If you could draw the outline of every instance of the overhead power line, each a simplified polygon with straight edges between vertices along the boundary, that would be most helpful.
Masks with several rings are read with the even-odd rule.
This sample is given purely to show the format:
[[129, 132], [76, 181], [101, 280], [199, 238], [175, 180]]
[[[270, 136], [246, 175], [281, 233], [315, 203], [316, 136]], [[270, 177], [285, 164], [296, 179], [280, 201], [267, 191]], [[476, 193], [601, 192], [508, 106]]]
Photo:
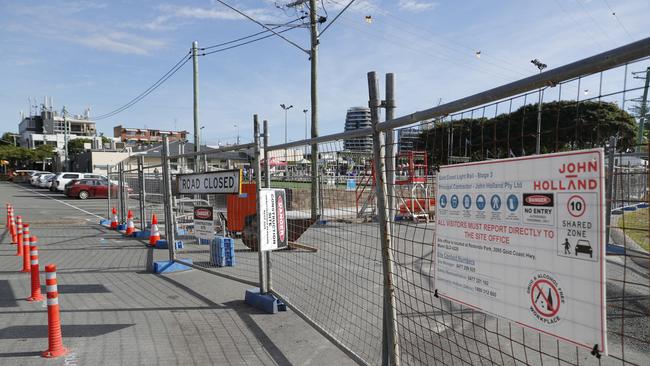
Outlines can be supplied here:
[[603, 0], [604, 2], [611, 12], [612, 16], [613, 15], [620, 26], [624, 31], [630, 38], [633, 42], [634, 40], [634, 38], [627, 29], [624, 24], [625, 23], [622, 23], [618, 16], [607, 1], [608, 0]]
[[[269, 32], [269, 30], [265, 30], [246, 36], [235, 39], [230, 41], [217, 44], [205, 47], [198, 48], [200, 50], [208, 50], [214, 48], [220, 47], [247, 39]], [[273, 30], [284, 27], [289, 26], [294, 23], [301, 20], [306, 19], [306, 15], [301, 17], [293, 20], [284, 24], [272, 27]], [[281, 31], [277, 33], [282, 33], [285, 31]], [[296, 27], [303, 26], [301, 24]], [[295, 28], [293, 26], [291, 29]]]
[[[267, 35], [252, 39], [248, 41], [240, 43], [235, 44], [231, 46], [226, 47], [199, 54], [199, 56], [205, 56], [216, 53], [221, 52], [232, 49], [266, 39], [275, 36], [275, 34], [267, 34]], [[210, 49], [228, 45], [236, 42], [241, 40], [248, 39], [257, 35], [262, 34], [267, 32], [265, 31], [248, 36], [240, 38], [236, 40], [231, 41], [209, 47]], [[277, 32], [279, 34], [284, 33], [297, 28], [302, 27], [302, 23]]]
[[188, 52], [168, 71], [162, 76], [153, 84], [143, 92], [137, 96], [132, 99], [124, 105], [110, 112], [94, 117], [94, 120], [100, 120], [105, 119], [111, 117], [128, 109], [143, 99], [150, 94], [164, 83], [170, 78], [187, 63], [190, 59], [190, 52]]

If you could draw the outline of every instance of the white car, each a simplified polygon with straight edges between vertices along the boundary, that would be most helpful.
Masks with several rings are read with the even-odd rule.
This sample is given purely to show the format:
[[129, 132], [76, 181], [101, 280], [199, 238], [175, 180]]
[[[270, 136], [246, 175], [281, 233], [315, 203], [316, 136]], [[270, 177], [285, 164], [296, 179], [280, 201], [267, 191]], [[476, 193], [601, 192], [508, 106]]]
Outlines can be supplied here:
[[34, 186], [38, 186], [38, 181], [41, 176], [47, 174], [53, 174], [49, 172], [36, 172], [30, 176], [30, 184]]
[[48, 181], [49, 179], [55, 175], [51, 173], [44, 173], [46, 174], [41, 174], [37, 180], [36, 185], [41, 188], [49, 188], [47, 187]]
[[64, 192], [66, 184], [73, 180], [78, 179], [97, 179], [101, 177], [101, 175], [92, 173], [65, 172], [64, 172], [62, 172], [57, 174], [55, 180], [54, 180], [50, 189], [53, 191], [59, 191]]

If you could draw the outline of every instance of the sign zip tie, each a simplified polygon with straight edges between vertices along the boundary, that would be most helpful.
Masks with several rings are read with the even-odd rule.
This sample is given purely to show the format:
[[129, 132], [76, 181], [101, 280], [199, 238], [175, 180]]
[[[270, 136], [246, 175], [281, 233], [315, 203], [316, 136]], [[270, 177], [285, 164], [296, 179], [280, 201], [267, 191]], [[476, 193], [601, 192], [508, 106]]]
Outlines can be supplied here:
[[600, 355], [598, 344], [595, 344], [591, 352], [592, 355], [599, 359], [601, 358], [601, 353]]
[[434, 294], [433, 296], [437, 298], [439, 298], [438, 291], [437, 289], [434, 290]]

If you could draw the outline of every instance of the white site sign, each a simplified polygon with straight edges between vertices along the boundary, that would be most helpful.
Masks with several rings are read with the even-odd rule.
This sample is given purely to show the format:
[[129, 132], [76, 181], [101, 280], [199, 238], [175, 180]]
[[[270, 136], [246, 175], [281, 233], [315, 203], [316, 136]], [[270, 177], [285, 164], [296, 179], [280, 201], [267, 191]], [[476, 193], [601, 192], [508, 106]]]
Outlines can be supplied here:
[[259, 194], [261, 233], [260, 247], [262, 251], [281, 249], [288, 246], [288, 230], [286, 212], [286, 195], [284, 189], [269, 189], [260, 189]]
[[178, 185], [178, 194], [230, 194], [234, 193], [237, 194], [241, 193], [242, 172], [240, 168], [235, 170], [228, 170], [203, 173], [185, 174], [179, 174], [177, 179]]
[[435, 247], [435, 285], [439, 295], [448, 299], [515, 322], [574, 344], [607, 354], [605, 291], [605, 210], [603, 149], [588, 150], [455, 165], [441, 167], [438, 177], [438, 192]]
[[214, 239], [215, 232], [214, 217], [213, 207], [209, 206], [196, 206], [193, 211], [194, 225], [194, 233], [197, 238], [201, 239], [210, 240]]

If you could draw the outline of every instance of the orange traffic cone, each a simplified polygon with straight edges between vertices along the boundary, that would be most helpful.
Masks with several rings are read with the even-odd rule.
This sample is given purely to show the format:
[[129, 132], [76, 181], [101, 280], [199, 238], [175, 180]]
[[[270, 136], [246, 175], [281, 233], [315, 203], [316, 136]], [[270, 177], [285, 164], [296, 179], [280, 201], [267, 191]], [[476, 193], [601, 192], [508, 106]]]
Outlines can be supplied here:
[[23, 224], [23, 240], [22, 238], [23, 246], [22, 252], [23, 256], [23, 265], [22, 272], [27, 273], [31, 272], [30, 255], [30, 246], [31, 242], [30, 235], [29, 224]]
[[114, 206], [112, 209], [113, 220], [112, 218], [111, 225], [111, 229], [116, 230], [118, 229], [119, 222], [118, 224], [117, 210]]
[[48, 349], [42, 353], [42, 357], [49, 358], [55, 358], [64, 355], [69, 351], [63, 346], [60, 319], [60, 313], [58, 299], [58, 293], [56, 273], [56, 265], [48, 265], [45, 267], [46, 273], [47, 305], [48, 307]]
[[17, 247], [16, 256], [22, 256], [23, 252], [23, 228], [22, 217], [17, 215], [16, 220], [16, 241]]
[[135, 229], [134, 223], [133, 220], [133, 214], [131, 210], [128, 210], [127, 218], [125, 235], [130, 236], [134, 233]]
[[31, 237], [30, 244], [30, 253], [31, 275], [31, 296], [27, 298], [27, 301], [42, 301], [43, 297], [41, 291], [40, 275], [38, 259], [38, 248], [35, 244], [37, 243], [37, 238], [35, 237]]
[[6, 205], [7, 211], [7, 213], [6, 226], [8, 230], [10, 227], [10, 219], [11, 205], [7, 203]]
[[150, 229], [149, 245], [151, 246], [155, 246], [158, 240], [160, 240], [160, 233], [158, 227], [158, 221], [157, 217], [155, 213], [153, 213], [152, 217], [152, 221]]

